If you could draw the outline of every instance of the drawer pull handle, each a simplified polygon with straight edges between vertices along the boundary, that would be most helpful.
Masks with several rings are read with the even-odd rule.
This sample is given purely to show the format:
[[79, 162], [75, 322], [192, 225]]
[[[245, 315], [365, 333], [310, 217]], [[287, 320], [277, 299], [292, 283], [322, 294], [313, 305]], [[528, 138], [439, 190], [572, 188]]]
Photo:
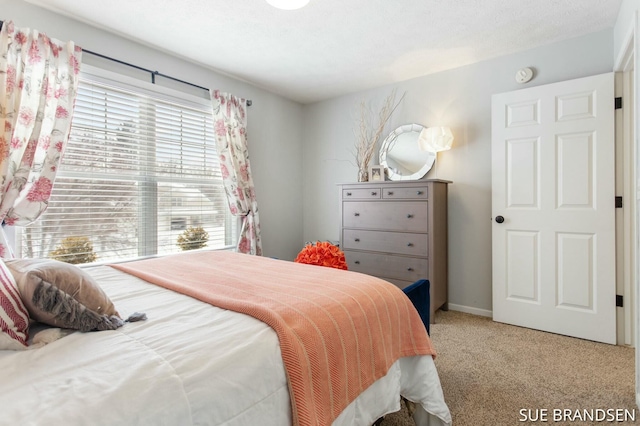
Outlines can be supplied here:
[[407, 271], [411, 272], [415, 270], [414, 269], [410, 267], [411, 268], [407, 268]]
[[373, 191], [371, 193], [372, 196], [376, 196], [377, 194], [377, 192]]
[[407, 247], [412, 247], [415, 245], [413, 243], [409, 243], [408, 242]]
[[358, 217], [359, 215], [360, 217], [360, 213], [356, 213], [358, 212], [354, 213], [354, 216]]
[[410, 219], [414, 217], [414, 215], [412, 214], [407, 214], [407, 218]]
[[346, 195], [348, 196], [352, 196], [352, 193], [351, 192], [347, 192]]
[[360, 261], [358, 260], [354, 262], [355, 264], [359, 265], [360, 263]]
[[390, 196], [394, 194], [393, 191], [389, 191], [388, 194]]
[[423, 191], [417, 191], [417, 195], [423, 195]]
[[355, 238], [354, 241], [356, 242], [360, 242], [360, 239], [359, 238]]

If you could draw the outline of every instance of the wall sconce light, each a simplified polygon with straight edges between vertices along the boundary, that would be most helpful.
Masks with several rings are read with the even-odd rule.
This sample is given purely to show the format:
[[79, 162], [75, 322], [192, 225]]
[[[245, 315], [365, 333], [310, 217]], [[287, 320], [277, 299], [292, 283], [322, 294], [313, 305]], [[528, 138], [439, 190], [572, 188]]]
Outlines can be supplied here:
[[422, 130], [419, 136], [418, 141], [419, 148], [424, 151], [438, 152], [448, 150], [451, 148], [454, 139], [451, 131], [449, 127], [429, 127]]
[[299, 9], [307, 5], [310, 0], [266, 0], [267, 3], [276, 8], [286, 10], [292, 10]]

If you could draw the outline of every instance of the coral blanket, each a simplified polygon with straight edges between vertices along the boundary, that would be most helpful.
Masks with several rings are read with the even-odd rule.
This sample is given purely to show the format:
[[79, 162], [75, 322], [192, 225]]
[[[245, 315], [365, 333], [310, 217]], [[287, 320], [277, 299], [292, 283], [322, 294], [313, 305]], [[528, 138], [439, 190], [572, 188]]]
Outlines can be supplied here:
[[346, 406], [375, 381], [385, 375], [392, 363], [401, 357], [419, 355], [436, 355], [417, 311], [402, 291], [390, 283], [364, 274], [224, 251], [202, 251], [119, 264], [111, 266], [155, 284], [190, 296], [216, 306], [253, 316], [271, 326], [277, 333], [288, 380], [294, 425], [330, 425]]

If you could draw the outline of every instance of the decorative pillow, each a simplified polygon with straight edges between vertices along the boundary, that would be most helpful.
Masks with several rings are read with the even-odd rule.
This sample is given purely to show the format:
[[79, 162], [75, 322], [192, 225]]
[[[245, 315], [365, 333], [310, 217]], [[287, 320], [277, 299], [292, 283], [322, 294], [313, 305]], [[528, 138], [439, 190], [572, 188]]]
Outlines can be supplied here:
[[111, 301], [91, 276], [77, 266], [49, 259], [20, 259], [5, 261], [15, 279], [22, 299], [32, 319], [52, 326], [83, 331], [106, 330], [113, 330], [124, 324]]
[[8, 269], [4, 262], [0, 259], [0, 350], [21, 350], [27, 348], [29, 322], [29, 318], [27, 310], [21, 299], [16, 283], [11, 273]]
[[322, 266], [331, 267], [339, 269], [347, 270], [348, 268], [345, 258], [345, 254], [339, 247], [328, 242], [317, 241], [314, 245], [310, 243], [308, 244], [302, 249], [294, 260], [294, 262]]

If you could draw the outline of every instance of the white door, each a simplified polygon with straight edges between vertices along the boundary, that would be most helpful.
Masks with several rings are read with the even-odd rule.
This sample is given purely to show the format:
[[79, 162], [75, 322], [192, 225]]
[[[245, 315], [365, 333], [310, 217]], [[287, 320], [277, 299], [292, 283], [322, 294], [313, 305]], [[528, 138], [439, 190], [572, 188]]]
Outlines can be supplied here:
[[493, 319], [497, 321], [612, 344], [616, 344], [615, 275], [614, 111], [614, 74], [610, 73], [494, 95], [492, 99], [492, 191]]

